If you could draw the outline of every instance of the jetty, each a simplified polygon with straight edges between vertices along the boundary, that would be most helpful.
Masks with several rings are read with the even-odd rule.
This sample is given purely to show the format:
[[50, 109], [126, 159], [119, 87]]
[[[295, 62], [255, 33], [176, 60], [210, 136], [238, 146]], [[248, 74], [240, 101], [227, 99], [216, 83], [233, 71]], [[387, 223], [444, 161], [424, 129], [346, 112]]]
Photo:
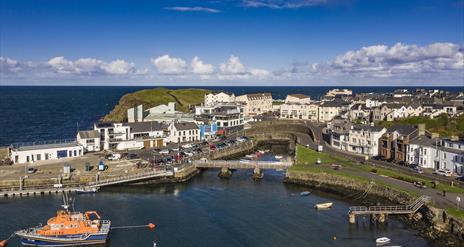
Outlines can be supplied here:
[[421, 196], [409, 205], [380, 206], [368, 206], [370, 207], [362, 206], [355, 206], [349, 207], [349, 211], [348, 214], [350, 223], [356, 223], [356, 215], [371, 215], [371, 219], [378, 222], [383, 223], [388, 215], [408, 214], [412, 214], [419, 210], [422, 206], [431, 201], [431, 198], [428, 196]]
[[164, 178], [171, 177], [174, 175], [173, 171], [153, 171], [142, 173], [101, 180], [97, 177], [96, 181], [86, 184], [79, 185], [68, 187], [49, 187], [45, 186], [37, 187], [32, 187], [23, 189], [13, 190], [0, 190], [0, 196], [7, 197], [21, 197], [34, 196], [55, 194], [67, 192], [75, 192], [84, 188], [91, 188], [102, 187], [121, 184], [139, 182], [153, 179], [158, 178]]

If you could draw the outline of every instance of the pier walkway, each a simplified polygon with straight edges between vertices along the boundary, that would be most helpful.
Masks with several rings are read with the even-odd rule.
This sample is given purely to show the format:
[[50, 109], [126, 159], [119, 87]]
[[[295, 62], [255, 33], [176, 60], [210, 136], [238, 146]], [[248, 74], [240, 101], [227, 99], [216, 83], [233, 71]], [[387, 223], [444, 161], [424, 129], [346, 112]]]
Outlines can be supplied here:
[[293, 161], [276, 161], [278, 162], [270, 161], [254, 161], [232, 160], [196, 160], [192, 162], [196, 168], [217, 168], [240, 169], [253, 169], [257, 168], [262, 169], [287, 169], [293, 165]]
[[415, 201], [408, 205], [383, 206], [368, 206], [370, 207], [362, 206], [356, 206], [350, 207], [348, 212], [350, 223], [355, 223], [355, 215], [376, 215], [380, 217], [380, 221], [384, 221], [385, 215], [394, 214], [410, 214], [414, 213], [427, 203], [431, 201], [431, 198], [428, 196], [421, 196]]
[[18, 197], [54, 194], [68, 192], [75, 192], [84, 188], [91, 188], [108, 186], [120, 184], [138, 182], [152, 179], [157, 178], [164, 178], [173, 176], [173, 171], [162, 170], [164, 171], [153, 171], [136, 174], [132, 175], [122, 176], [115, 178], [100, 180], [97, 182], [92, 182], [87, 184], [83, 184], [78, 186], [66, 187], [56, 188], [58, 187], [45, 187], [47, 186], [24, 188], [26, 189], [12, 190], [0, 190], [0, 196], [7, 197], [13, 197], [20, 196]]

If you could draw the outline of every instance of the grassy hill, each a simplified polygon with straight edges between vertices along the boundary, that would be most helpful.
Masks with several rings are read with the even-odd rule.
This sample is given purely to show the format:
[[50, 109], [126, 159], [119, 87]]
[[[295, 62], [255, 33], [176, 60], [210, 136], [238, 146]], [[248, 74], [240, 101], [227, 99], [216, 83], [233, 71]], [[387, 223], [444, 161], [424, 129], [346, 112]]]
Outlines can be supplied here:
[[425, 117], [411, 117], [403, 119], [388, 122], [383, 120], [377, 124], [381, 126], [389, 127], [395, 124], [411, 124], [416, 125], [422, 123], [426, 124], [426, 129], [431, 132], [438, 133], [442, 137], [458, 136], [464, 139], [464, 116], [450, 118], [447, 114], [442, 114], [436, 118], [432, 119]]
[[151, 89], [142, 90], [122, 96], [119, 101], [119, 102], [110, 113], [105, 116], [102, 120], [105, 121], [112, 121], [119, 122], [127, 120], [127, 109], [138, 105], [143, 104], [145, 109], [170, 102], [176, 102], [176, 110], [188, 112], [189, 106], [203, 103], [205, 95], [211, 92], [210, 90], [198, 89], [182, 89], [172, 90], [165, 88], [157, 88]]

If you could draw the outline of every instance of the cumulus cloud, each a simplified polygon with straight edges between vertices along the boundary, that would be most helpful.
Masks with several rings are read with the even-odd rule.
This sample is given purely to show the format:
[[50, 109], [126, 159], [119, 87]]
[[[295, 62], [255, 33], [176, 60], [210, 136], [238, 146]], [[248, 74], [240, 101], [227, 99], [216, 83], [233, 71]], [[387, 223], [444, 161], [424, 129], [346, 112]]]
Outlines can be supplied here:
[[179, 58], [171, 57], [168, 55], [163, 55], [156, 58], [152, 58], [151, 61], [161, 75], [162, 74], [179, 75], [185, 73], [187, 68], [187, 64], [183, 59]]
[[140, 71], [137, 70], [134, 63], [130, 63], [123, 60], [119, 59], [109, 62], [107, 62], [93, 58], [81, 58], [74, 61], [69, 60], [61, 56], [57, 57], [54, 57], [47, 61], [47, 65], [55, 72], [59, 74], [86, 75], [130, 75], [139, 73]]
[[222, 63], [220, 66], [220, 70], [221, 74], [226, 75], [237, 75], [244, 74], [246, 73], [245, 66], [241, 63], [239, 58], [235, 56], [234, 57], [232, 54], [226, 63]]
[[247, 7], [260, 8], [260, 7], [276, 9], [295, 9], [299, 8], [315, 6], [324, 4], [328, 2], [327, 0], [243, 0], [243, 4]]
[[23, 71], [29, 67], [29, 65], [27, 64], [23, 64], [13, 59], [6, 57], [0, 56], [0, 72], [3, 73], [7, 74], [12, 73], [18, 73]]
[[174, 11], [183, 12], [201, 12], [214, 13], [218, 13], [222, 12], [221, 10], [212, 8], [202, 7], [199, 6], [191, 7], [175, 6], [177, 7], [167, 7], [163, 9]]
[[383, 77], [391, 77], [399, 75], [406, 75], [416, 73], [443, 73], [449, 71], [459, 71], [464, 69], [464, 58], [463, 47], [452, 43], [436, 43], [425, 46], [409, 45], [398, 43], [390, 47], [385, 45], [377, 45], [365, 47], [354, 51], [349, 51], [342, 55], [338, 56], [331, 62], [327, 64], [328, 68], [322, 68], [338, 72], [362, 76]]
[[197, 74], [203, 75], [212, 74], [214, 71], [214, 66], [210, 64], [206, 64], [202, 61], [196, 56], [195, 56], [192, 61], [191, 64], [192, 73]]

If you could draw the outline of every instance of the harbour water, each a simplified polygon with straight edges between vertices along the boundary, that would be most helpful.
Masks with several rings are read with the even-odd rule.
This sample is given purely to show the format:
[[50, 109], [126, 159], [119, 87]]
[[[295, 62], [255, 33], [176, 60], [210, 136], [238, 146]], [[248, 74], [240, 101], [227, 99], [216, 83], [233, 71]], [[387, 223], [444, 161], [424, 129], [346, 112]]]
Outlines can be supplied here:
[[[375, 246], [375, 238], [386, 236], [392, 239], [392, 245], [421, 247], [430, 245], [415, 231], [410, 229], [392, 216], [386, 224], [380, 225], [370, 224], [369, 219], [359, 220], [356, 226], [348, 223], [346, 214], [349, 203], [315, 191], [310, 196], [302, 197], [298, 193], [309, 189], [302, 186], [282, 184], [283, 173], [267, 170], [263, 180], [255, 182], [250, 177], [252, 170], [236, 171], [230, 179], [224, 180], [217, 177], [218, 170], [209, 170], [202, 173], [188, 182], [181, 184], [142, 186], [130, 186], [106, 188], [97, 194], [75, 195], [76, 211], [97, 210], [103, 218], [112, 220], [113, 226], [146, 224], [153, 221], [157, 226], [153, 232], [147, 229], [115, 229], [111, 232], [108, 246], [112, 247], [153, 246], [151, 241], [156, 241], [159, 247], [178, 246], [226, 246], [319, 246]], [[0, 212], [2, 216], [0, 223], [0, 239], [6, 238], [12, 231], [42, 223], [52, 216], [62, 203], [61, 195], [39, 197], [0, 199]], [[316, 211], [313, 207], [314, 203], [333, 201], [335, 206], [330, 210]], [[12, 240], [8, 246], [19, 246], [18, 240]]]

